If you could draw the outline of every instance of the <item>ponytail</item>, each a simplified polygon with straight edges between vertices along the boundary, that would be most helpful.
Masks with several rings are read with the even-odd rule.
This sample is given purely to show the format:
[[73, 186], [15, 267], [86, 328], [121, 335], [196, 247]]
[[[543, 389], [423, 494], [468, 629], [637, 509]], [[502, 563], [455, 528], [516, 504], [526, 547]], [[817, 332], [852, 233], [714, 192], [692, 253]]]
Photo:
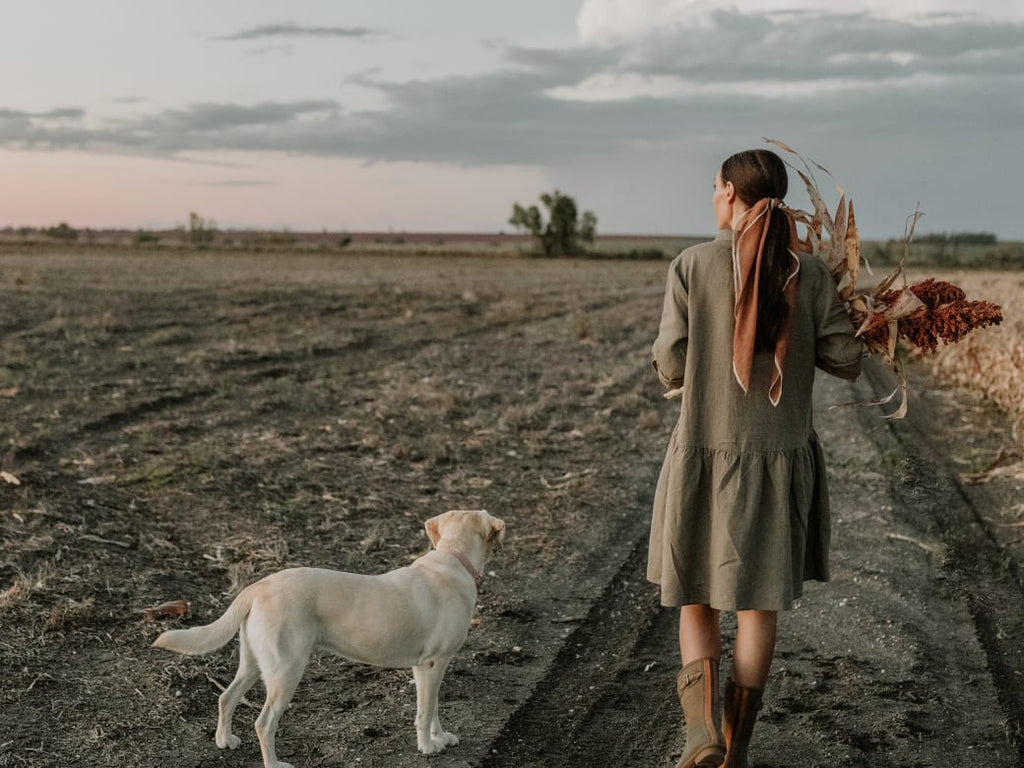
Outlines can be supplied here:
[[765, 149], [754, 149], [736, 153], [725, 160], [721, 168], [721, 179], [733, 183], [738, 198], [751, 207], [766, 197], [774, 202], [769, 207], [769, 219], [758, 282], [757, 323], [755, 346], [756, 351], [772, 350], [786, 326], [788, 310], [783, 291], [792, 271], [792, 262], [789, 253], [791, 230], [789, 216], [781, 207], [788, 188], [788, 176], [784, 162], [775, 153]]
[[755, 351], [769, 351], [775, 349], [775, 343], [785, 327], [789, 310], [784, 293], [784, 289], [792, 271], [792, 261], [789, 253], [791, 229], [786, 213], [774, 206], [770, 210], [770, 217], [761, 265], [758, 288], [758, 300]]

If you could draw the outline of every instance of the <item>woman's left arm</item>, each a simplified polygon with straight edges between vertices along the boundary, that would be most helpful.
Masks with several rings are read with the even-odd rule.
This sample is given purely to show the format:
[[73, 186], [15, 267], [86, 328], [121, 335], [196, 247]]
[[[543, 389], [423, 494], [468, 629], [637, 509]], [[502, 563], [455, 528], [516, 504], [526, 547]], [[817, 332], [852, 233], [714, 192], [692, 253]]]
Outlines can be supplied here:
[[681, 267], [681, 258], [677, 257], [669, 267], [662, 314], [658, 335], [652, 347], [653, 358], [652, 362], [662, 384], [668, 388], [677, 388], [683, 385], [684, 381], [688, 335], [688, 293], [683, 279]]
[[855, 331], [846, 308], [839, 296], [830, 275], [824, 270], [826, 278], [818, 292], [816, 319], [818, 323], [816, 330], [816, 357], [815, 364], [824, 371], [841, 378], [852, 381], [858, 377], [861, 371], [861, 362], [866, 350], [862, 341], [855, 336]]

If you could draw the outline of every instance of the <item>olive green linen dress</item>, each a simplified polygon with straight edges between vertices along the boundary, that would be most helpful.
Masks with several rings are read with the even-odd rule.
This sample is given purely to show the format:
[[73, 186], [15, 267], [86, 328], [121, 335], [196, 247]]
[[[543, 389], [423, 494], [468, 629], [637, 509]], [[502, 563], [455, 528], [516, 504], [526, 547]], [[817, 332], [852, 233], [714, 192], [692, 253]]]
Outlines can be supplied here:
[[686, 249], [670, 265], [659, 334], [653, 346], [654, 365], [665, 387], [682, 387], [681, 414], [673, 432], [656, 489], [650, 539], [647, 579], [661, 586], [662, 605], [707, 604], [722, 610], [786, 610], [801, 595], [804, 579], [828, 580], [830, 520], [824, 457], [813, 427], [811, 396], [816, 367], [851, 381], [858, 376], [863, 351], [825, 263], [815, 256], [800, 256], [799, 282], [779, 405], [773, 406], [767, 397], [774, 356], [770, 351], [755, 354], [748, 394], [738, 384], [732, 369], [733, 307], [732, 230], [721, 230], [715, 240]]

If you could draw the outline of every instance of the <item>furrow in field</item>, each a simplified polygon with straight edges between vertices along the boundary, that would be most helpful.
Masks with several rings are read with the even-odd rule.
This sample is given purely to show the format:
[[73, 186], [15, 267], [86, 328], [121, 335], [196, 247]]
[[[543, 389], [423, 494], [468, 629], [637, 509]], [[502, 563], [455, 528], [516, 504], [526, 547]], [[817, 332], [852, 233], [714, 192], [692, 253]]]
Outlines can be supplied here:
[[[282, 351], [232, 355], [183, 363], [180, 374], [174, 380], [150, 383], [147, 378], [130, 379], [127, 385], [120, 384], [130, 372], [119, 368], [91, 374], [90, 388], [97, 393], [113, 389], [125, 390], [115, 401], [118, 407], [84, 421], [76, 421], [77, 408], [66, 399], [74, 394], [66, 389], [45, 390], [45, 383], [35, 392], [44, 400], [50, 400], [50, 410], [64, 409], [68, 413], [23, 441], [16, 452], [24, 459], [36, 459], [77, 440], [79, 436], [118, 429], [183, 408], [217, 399], [221, 393], [288, 376], [301, 377], [318, 368], [332, 365], [337, 376], [355, 375], [373, 379], [396, 362], [432, 349], [442, 356], [452, 342], [481, 344], [480, 339], [509, 332], [528, 334], [530, 330], [563, 320], [575, 311], [559, 305], [541, 312], [512, 318], [466, 323], [464, 327], [452, 326], [447, 338], [438, 338], [439, 321], [429, 315], [387, 334], [373, 327], [350, 333], [350, 343], [336, 346], [298, 346]], [[598, 313], [631, 309], [620, 294], [609, 290], [607, 296], [596, 297], [582, 305], [583, 312]], [[199, 408], [215, 411], [218, 405], [211, 402]]]
[[[658, 717], [679, 706], [673, 702], [672, 656], [677, 653], [671, 613], [658, 608], [657, 593], [643, 579], [646, 545], [642, 535], [579, 625], [565, 639], [551, 663], [549, 671], [511, 717], [481, 765], [485, 768], [513, 767], [519, 768], [593, 765], [599, 763], [618, 766], [654, 764], [671, 751], [676, 729], [664, 725], [675, 720]], [[657, 725], [647, 730], [652, 716]]]

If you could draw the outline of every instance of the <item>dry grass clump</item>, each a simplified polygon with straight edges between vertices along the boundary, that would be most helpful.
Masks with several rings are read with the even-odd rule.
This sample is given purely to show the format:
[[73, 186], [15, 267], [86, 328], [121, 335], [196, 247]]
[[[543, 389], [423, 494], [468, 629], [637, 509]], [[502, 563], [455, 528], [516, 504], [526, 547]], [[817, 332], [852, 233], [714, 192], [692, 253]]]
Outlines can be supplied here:
[[1004, 324], [985, 333], [969, 337], [961, 344], [943, 346], [924, 359], [940, 378], [958, 387], [978, 394], [992, 401], [1014, 418], [1017, 439], [1024, 442], [1024, 279], [1015, 276], [1007, 279], [1007, 274], [977, 273], [959, 273], [952, 277], [972, 291], [981, 291], [1001, 303], [1006, 315]]
[[44, 631], [68, 630], [78, 625], [86, 623], [95, 615], [95, 598], [88, 597], [78, 602], [69, 598], [54, 606], [46, 617], [43, 626]]
[[213, 549], [202, 556], [215, 568], [226, 571], [229, 582], [224, 594], [232, 598], [248, 585], [263, 576], [289, 565], [289, 546], [283, 538], [259, 541], [243, 536], [238, 536], [211, 545]]
[[0, 615], [4, 611], [26, 604], [34, 594], [47, 588], [48, 583], [56, 574], [56, 568], [48, 563], [41, 566], [33, 573], [19, 573], [11, 585], [0, 593]]

